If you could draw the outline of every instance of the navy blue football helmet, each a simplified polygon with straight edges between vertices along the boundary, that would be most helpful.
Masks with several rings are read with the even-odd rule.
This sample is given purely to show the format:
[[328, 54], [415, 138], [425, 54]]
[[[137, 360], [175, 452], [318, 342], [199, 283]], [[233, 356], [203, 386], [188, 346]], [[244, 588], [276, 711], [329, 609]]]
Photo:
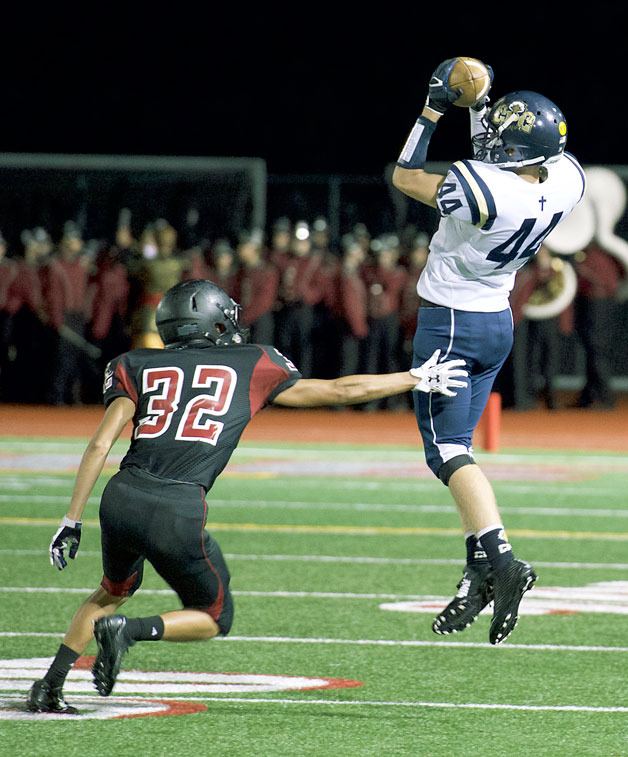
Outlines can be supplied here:
[[558, 160], [565, 149], [567, 138], [567, 127], [564, 115], [556, 105], [546, 97], [532, 91], [515, 91], [504, 96], [497, 101], [485, 116], [487, 130], [474, 136], [472, 140], [475, 159], [501, 167], [514, 168], [530, 165], [544, 165]]
[[168, 290], [158, 305], [156, 312], [156, 323], [159, 334], [166, 347], [223, 346], [242, 344], [248, 342], [248, 329], [242, 327], [239, 321], [241, 307], [223, 290], [209, 280], [192, 280], [179, 283]]

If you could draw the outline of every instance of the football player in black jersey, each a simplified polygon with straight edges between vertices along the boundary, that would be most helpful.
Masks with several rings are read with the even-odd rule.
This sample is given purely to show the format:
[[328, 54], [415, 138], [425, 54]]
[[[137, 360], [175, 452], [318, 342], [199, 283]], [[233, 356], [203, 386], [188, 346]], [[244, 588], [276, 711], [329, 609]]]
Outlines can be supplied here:
[[[178, 641], [202, 640], [230, 632], [234, 606], [229, 588], [230, 577], [220, 547], [205, 529], [207, 506], [205, 497], [235, 449], [243, 431], [255, 413], [269, 403], [293, 407], [308, 407], [365, 402], [411, 390], [452, 394], [452, 389], [465, 386], [462, 359], [438, 363], [438, 351], [423, 365], [411, 371], [378, 375], [348, 376], [333, 380], [303, 379], [297, 368], [273, 347], [247, 343], [247, 336], [239, 321], [239, 306], [221, 289], [207, 280], [180, 282], [166, 293], [157, 310], [157, 327], [166, 349], [135, 349], [116, 358], [106, 367], [104, 383], [105, 415], [82, 456], [68, 510], [50, 544], [51, 563], [60, 570], [66, 567], [65, 550], [74, 559], [80, 543], [82, 513], [112, 446], [129, 421], [133, 421], [132, 441], [118, 472], [107, 482], [100, 505], [103, 576], [100, 586], [79, 608], [45, 677], [33, 683], [26, 704], [31, 711], [76, 714], [77, 710], [64, 701], [62, 689], [67, 673], [94, 636], [99, 647], [93, 669], [95, 687], [102, 696], [110, 695], [127, 648], [139, 641], [159, 640]], [[183, 608], [143, 618], [130, 618], [115, 612], [141, 585], [144, 560], [148, 560], [178, 596]]]

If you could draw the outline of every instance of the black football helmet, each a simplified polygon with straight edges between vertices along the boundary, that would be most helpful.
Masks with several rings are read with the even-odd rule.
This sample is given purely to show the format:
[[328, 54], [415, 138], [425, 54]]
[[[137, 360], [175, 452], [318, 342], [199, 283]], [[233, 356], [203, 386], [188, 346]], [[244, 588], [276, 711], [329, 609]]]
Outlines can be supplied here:
[[567, 138], [567, 127], [564, 115], [554, 103], [542, 95], [529, 91], [515, 91], [500, 98], [489, 111], [485, 118], [487, 129], [472, 138], [475, 159], [501, 167], [514, 168], [530, 165], [546, 165], [559, 159], [565, 149]]
[[242, 344], [248, 342], [248, 330], [242, 327], [239, 322], [241, 307], [226, 292], [209, 280], [191, 280], [179, 283], [167, 291], [156, 309], [156, 323], [159, 335], [167, 348], [177, 348], [195, 346], [224, 346]]

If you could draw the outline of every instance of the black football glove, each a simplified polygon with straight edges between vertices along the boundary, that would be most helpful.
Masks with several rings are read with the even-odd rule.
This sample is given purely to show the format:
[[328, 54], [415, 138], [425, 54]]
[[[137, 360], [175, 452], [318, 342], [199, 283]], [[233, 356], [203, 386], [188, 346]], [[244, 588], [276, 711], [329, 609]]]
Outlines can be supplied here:
[[462, 90], [458, 89], [450, 89], [448, 82], [449, 76], [457, 58], [452, 58], [444, 61], [436, 68], [430, 80], [426, 106], [437, 113], [444, 114], [453, 102], [462, 94]]
[[64, 516], [57, 531], [54, 535], [50, 544], [49, 551], [51, 565], [62, 571], [67, 565], [64, 555], [64, 549], [69, 548], [68, 555], [70, 559], [75, 559], [80, 544], [82, 521], [74, 521]]

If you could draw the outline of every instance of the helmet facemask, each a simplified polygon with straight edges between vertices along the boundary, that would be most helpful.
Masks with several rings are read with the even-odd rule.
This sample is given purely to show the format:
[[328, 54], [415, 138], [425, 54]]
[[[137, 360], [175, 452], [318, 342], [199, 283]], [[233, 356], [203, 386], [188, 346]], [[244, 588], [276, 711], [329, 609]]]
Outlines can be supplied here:
[[216, 346], [224, 346], [242, 344], [248, 343], [250, 335], [250, 329], [240, 326], [240, 318], [242, 310], [241, 306], [233, 300], [231, 300], [232, 307], [226, 307], [221, 310], [225, 320], [215, 322], [215, 328], [217, 335], [207, 333], [204, 335], [206, 339]]
[[495, 126], [487, 122], [485, 131], [475, 135], [472, 139], [475, 160], [492, 164], [499, 167], [510, 168], [517, 168], [530, 165], [543, 164], [547, 158], [543, 155], [535, 157], [525, 157], [523, 150], [515, 144], [510, 144], [507, 136], [505, 140], [502, 134], [517, 117], [514, 113], [512, 118], [500, 126]]

